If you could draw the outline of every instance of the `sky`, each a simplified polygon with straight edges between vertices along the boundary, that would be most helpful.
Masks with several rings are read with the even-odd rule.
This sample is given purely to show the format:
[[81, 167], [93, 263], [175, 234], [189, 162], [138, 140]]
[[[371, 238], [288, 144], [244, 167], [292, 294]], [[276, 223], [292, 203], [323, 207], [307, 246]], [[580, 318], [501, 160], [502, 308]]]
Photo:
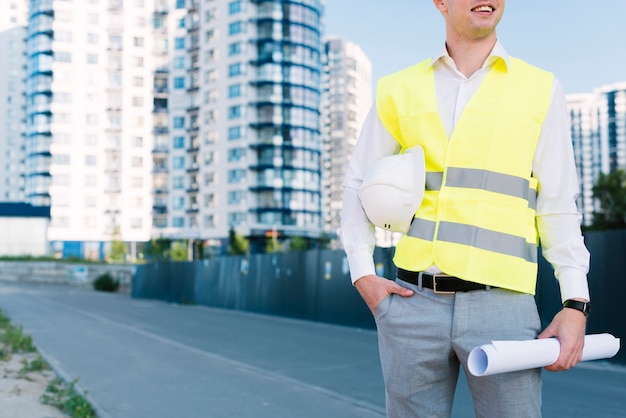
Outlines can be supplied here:
[[[626, 0], [585, 1], [579, 0], [508, 0], [504, 15], [497, 29], [498, 37], [509, 54], [542, 68], [553, 72], [563, 85], [566, 94], [590, 92], [598, 87], [619, 82], [626, 82]], [[445, 40], [445, 30], [442, 16], [430, 0], [325, 0], [325, 34], [340, 36], [359, 45], [372, 61], [374, 82], [380, 77], [420, 61], [432, 55], [442, 47]]]

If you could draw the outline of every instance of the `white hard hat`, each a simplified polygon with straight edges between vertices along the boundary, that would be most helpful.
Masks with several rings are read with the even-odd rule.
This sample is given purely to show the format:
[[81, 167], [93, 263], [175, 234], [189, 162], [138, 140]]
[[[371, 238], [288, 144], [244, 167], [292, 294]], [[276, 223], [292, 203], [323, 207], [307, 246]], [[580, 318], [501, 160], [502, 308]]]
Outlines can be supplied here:
[[414, 215], [421, 204], [423, 198], [425, 186], [425, 170], [424, 153], [421, 146], [416, 146], [406, 150], [404, 154], [398, 154], [383, 158], [376, 162], [364, 178], [358, 194], [368, 219], [376, 226], [390, 231], [406, 233], [408, 231]]

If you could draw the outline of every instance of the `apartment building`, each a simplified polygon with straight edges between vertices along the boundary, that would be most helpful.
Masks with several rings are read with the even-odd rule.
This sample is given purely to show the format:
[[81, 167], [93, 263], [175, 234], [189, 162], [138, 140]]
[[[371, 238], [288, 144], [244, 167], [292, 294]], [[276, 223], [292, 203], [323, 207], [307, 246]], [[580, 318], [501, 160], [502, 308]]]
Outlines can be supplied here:
[[[152, 191], [153, 108], [151, 103], [154, 62], [153, 49], [153, 2], [140, 0], [30, 0], [29, 5], [26, 48], [27, 56], [26, 111], [25, 199], [32, 205], [51, 205], [51, 218], [48, 236], [55, 252], [64, 256], [103, 258], [111, 241], [120, 239], [132, 244], [149, 240], [151, 231]], [[131, 254], [135, 256], [135, 246], [131, 244]]]
[[50, 205], [51, 219], [48, 235], [55, 254], [103, 259], [113, 239], [130, 243], [131, 258], [142, 256], [136, 246], [157, 237], [194, 240], [225, 250], [230, 229], [248, 237], [256, 248], [263, 249], [269, 235], [282, 241], [294, 236], [316, 239], [322, 232], [320, 111], [322, 56], [321, 31], [323, 6], [321, 0], [285, 1], [245, 0], [30, 0], [27, 13], [25, 95], [24, 157], [15, 160], [24, 162], [23, 200], [33, 205]]
[[[319, 110], [321, 91], [321, 28], [322, 6], [320, 0], [287, 1], [241, 0], [214, 0], [210, 1], [176, 0], [163, 18], [168, 26], [169, 64], [165, 70], [168, 81], [167, 108], [169, 145], [163, 148], [154, 164], [155, 208], [153, 236], [200, 239], [225, 250], [230, 228], [249, 238], [254, 248], [263, 249], [269, 236], [282, 240], [294, 236], [317, 238], [321, 232], [321, 140], [319, 124]], [[155, 131], [164, 128], [155, 124]]]
[[24, 200], [23, 178], [24, 170], [24, 144], [23, 129], [25, 118], [25, 100], [23, 95], [26, 75], [24, 68], [26, 64], [24, 39], [26, 35], [27, 11], [27, 0], [0, 1], [0, 66], [0, 130], [0, 170], [3, 174], [0, 180], [0, 201], [9, 202], [20, 202]]
[[324, 42], [323, 91], [321, 128], [323, 141], [322, 166], [323, 225], [326, 232], [334, 238], [334, 244], [338, 244], [336, 238], [339, 230], [343, 196], [343, 181], [349, 159], [360, 133], [361, 127], [372, 104], [372, 63], [364, 52], [357, 44], [338, 37], [327, 37]]
[[567, 96], [567, 103], [571, 121], [571, 130], [576, 164], [581, 185], [581, 191], [577, 204], [583, 215], [583, 223], [588, 226], [592, 220], [592, 214], [597, 203], [594, 202], [592, 189], [601, 172], [607, 174], [619, 169], [626, 169], [626, 82], [603, 86], [590, 93], [572, 94]]

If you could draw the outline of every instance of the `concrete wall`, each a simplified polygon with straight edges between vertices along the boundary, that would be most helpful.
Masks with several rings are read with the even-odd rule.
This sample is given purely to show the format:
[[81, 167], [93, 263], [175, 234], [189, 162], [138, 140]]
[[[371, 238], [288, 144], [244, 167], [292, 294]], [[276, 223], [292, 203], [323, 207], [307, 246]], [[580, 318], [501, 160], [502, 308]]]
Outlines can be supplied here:
[[130, 289], [132, 278], [137, 268], [133, 265], [99, 264], [87, 264], [58, 262], [52, 261], [46, 262], [4, 261], [0, 261], [0, 281], [20, 282], [46, 284], [63, 285], [70, 285], [82, 287], [92, 288], [92, 282], [99, 276], [106, 273], [109, 273], [120, 281], [120, 291], [124, 292]]

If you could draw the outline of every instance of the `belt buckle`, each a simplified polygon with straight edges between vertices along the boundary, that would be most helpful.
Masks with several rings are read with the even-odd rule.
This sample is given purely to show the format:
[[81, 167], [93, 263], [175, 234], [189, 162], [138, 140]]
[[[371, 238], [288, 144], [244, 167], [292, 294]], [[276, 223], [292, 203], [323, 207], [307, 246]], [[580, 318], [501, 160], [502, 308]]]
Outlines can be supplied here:
[[453, 291], [444, 291], [438, 290], [437, 283], [437, 278], [440, 277], [453, 277], [453, 276], [442, 274], [434, 274], [433, 277], [433, 290], [435, 294], [450, 295], [455, 294], [455, 292]]

